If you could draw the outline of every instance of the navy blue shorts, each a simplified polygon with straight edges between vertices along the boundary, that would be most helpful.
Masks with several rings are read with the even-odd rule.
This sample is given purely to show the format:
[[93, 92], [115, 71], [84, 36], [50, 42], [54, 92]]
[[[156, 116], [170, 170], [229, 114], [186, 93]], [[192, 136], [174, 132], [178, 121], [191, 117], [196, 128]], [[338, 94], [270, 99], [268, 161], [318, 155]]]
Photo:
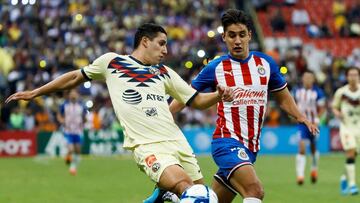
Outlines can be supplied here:
[[311, 141], [311, 142], [315, 140], [316, 136], [313, 136], [311, 132], [309, 130], [305, 124], [298, 124], [298, 128], [300, 133], [300, 136], [302, 140], [307, 139]]
[[72, 134], [64, 133], [64, 135], [66, 139], [68, 144], [80, 144], [82, 143], [81, 136], [78, 134]]
[[248, 149], [241, 143], [237, 140], [232, 138], [220, 138], [212, 140], [212, 156], [219, 169], [213, 177], [218, 181], [224, 185], [233, 192], [236, 193], [236, 191], [231, 185], [229, 180], [233, 172], [240, 167], [246, 165], [252, 165], [256, 160], [257, 153], [252, 152]]

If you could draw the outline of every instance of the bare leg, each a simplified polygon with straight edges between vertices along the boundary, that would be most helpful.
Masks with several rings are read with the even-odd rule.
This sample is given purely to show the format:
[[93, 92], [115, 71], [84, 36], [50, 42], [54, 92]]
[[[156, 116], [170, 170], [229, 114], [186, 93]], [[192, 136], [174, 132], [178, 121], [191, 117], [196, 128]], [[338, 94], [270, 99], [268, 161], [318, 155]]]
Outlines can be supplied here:
[[212, 188], [217, 195], [218, 197], [219, 203], [231, 203], [235, 197], [236, 195], [237, 194], [233, 192], [221, 183], [217, 182], [219, 181], [215, 179], [213, 179], [212, 186]]
[[194, 184], [190, 177], [188, 176], [184, 170], [184, 169], [177, 165], [174, 165], [167, 167], [163, 172], [158, 183], [159, 187], [172, 192], [180, 196], [186, 189]]
[[257, 176], [255, 171], [252, 165], [246, 165], [239, 168], [234, 172], [230, 178], [230, 182], [235, 189], [244, 197], [242, 198], [256, 198], [260, 200], [262, 200], [264, 196], [264, 192], [263, 187], [260, 181]]

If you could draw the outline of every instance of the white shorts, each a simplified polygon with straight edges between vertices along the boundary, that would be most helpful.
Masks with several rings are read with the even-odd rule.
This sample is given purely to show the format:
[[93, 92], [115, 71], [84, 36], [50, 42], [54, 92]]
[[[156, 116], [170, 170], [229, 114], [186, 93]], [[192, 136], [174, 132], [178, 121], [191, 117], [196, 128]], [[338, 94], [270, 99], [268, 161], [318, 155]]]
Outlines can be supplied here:
[[155, 182], [159, 182], [162, 173], [166, 167], [173, 165], [177, 165], [181, 166], [193, 181], [203, 178], [203, 176], [201, 172], [195, 156], [192, 149], [186, 140], [182, 140], [178, 141], [166, 141], [160, 142], [141, 145], [137, 146], [133, 151], [133, 155], [136, 162], [139, 168], [148, 176]]
[[340, 127], [340, 135], [341, 141], [343, 148], [346, 152], [346, 150], [354, 149], [358, 150], [360, 146], [360, 128], [342, 127]]

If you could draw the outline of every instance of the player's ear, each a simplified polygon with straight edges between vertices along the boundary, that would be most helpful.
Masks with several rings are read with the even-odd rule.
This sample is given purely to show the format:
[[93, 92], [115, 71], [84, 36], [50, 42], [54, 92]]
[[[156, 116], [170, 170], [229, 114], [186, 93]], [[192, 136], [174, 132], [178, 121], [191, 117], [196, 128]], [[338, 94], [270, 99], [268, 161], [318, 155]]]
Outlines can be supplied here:
[[146, 49], [148, 47], [149, 39], [148, 37], [144, 36], [143, 38], [142, 36], [141, 43]]
[[249, 29], [249, 34], [248, 32], [249, 36], [249, 42], [252, 38], [252, 33]]
[[220, 35], [222, 35], [222, 39], [225, 43], [225, 32], [224, 32]]

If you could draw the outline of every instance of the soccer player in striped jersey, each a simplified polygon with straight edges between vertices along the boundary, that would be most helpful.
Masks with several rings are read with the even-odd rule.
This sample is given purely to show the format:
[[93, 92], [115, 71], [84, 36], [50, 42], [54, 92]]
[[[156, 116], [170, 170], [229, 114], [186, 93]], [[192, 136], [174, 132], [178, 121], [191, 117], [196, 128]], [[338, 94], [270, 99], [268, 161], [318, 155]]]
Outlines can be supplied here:
[[[303, 115], [304, 114], [314, 125], [319, 125], [319, 118], [325, 110], [325, 97], [323, 91], [319, 87], [315, 85], [315, 74], [311, 71], [308, 70], [303, 73], [302, 78], [302, 85], [292, 91], [297, 105]], [[296, 166], [297, 184], [302, 185], [304, 181], [304, 175], [306, 163], [305, 146], [306, 148], [306, 140], [310, 140], [310, 146], [312, 158], [311, 173], [311, 182], [314, 183], [317, 181], [318, 173], [318, 164], [319, 154], [316, 148], [316, 137], [312, 135], [308, 128], [304, 124], [300, 123], [298, 126], [300, 135], [299, 148], [299, 152], [296, 156]]]
[[67, 141], [68, 147], [68, 152], [65, 161], [70, 164], [69, 171], [71, 175], [76, 175], [77, 171], [77, 166], [80, 160], [81, 148], [81, 142], [84, 126], [85, 121], [86, 109], [82, 102], [80, 102], [79, 98], [79, 94], [75, 88], [69, 91], [68, 100], [63, 103], [60, 107], [57, 117], [58, 121], [62, 124], [64, 135]]
[[[242, 195], [244, 203], [261, 203], [264, 195], [262, 184], [257, 176], [253, 166], [260, 147], [259, 139], [262, 126], [265, 116], [265, 112], [269, 91], [273, 94], [279, 103], [281, 108], [296, 119], [299, 123], [303, 123], [309, 128], [310, 132], [314, 134], [318, 133], [317, 127], [307, 120], [298, 109], [293, 98], [287, 88], [287, 83], [280, 73], [277, 65], [272, 58], [260, 52], [249, 51], [249, 44], [252, 34], [250, 29], [251, 23], [249, 17], [242, 11], [230, 9], [223, 14], [221, 19], [224, 31], [222, 37], [228, 49], [229, 53], [211, 61], [208, 65], [207, 64], [192, 82], [192, 86], [199, 91], [210, 88], [214, 89], [219, 84], [230, 87], [234, 90], [235, 98], [232, 102], [219, 101], [217, 105], [218, 117], [215, 130], [213, 134], [212, 149], [212, 155], [218, 167], [218, 171], [214, 176], [212, 187], [218, 196], [220, 202], [224, 203], [231, 202], [235, 197], [237, 193]], [[185, 106], [174, 100], [169, 107], [174, 114]]]
[[345, 152], [346, 157], [345, 170], [345, 174], [341, 178], [341, 193], [345, 195], [348, 194], [354, 195], [359, 193], [359, 190], [356, 184], [355, 167], [355, 161], [357, 154], [360, 149], [360, 84], [359, 86], [360, 78], [360, 71], [359, 67], [352, 67], [346, 70], [346, 75], [348, 84], [338, 89], [335, 93], [333, 101], [332, 108], [334, 114], [340, 121], [340, 136], [342, 145]]
[[216, 92], [210, 93], [199, 93], [188, 85], [175, 71], [164, 64], [160, 63], [167, 53], [167, 34], [164, 28], [156, 24], [146, 23], [138, 28], [134, 40], [134, 50], [131, 55], [120, 55], [116, 53], [107, 53], [96, 59], [93, 63], [78, 70], [71, 71], [42, 86], [31, 91], [18, 92], [8, 97], [6, 103], [15, 100], [29, 100], [41, 95], [72, 88], [88, 80], [102, 80], [106, 82], [116, 115], [124, 129], [124, 148], [132, 151], [135, 160], [139, 168], [143, 172], [161, 188], [171, 191], [179, 196], [194, 184], [203, 184], [203, 177], [195, 156], [185, 137], [174, 121], [166, 97], [170, 95], [182, 103], [200, 109], [209, 107], [221, 100], [228, 101], [233, 101], [233, 92], [230, 88], [219, 85]]

